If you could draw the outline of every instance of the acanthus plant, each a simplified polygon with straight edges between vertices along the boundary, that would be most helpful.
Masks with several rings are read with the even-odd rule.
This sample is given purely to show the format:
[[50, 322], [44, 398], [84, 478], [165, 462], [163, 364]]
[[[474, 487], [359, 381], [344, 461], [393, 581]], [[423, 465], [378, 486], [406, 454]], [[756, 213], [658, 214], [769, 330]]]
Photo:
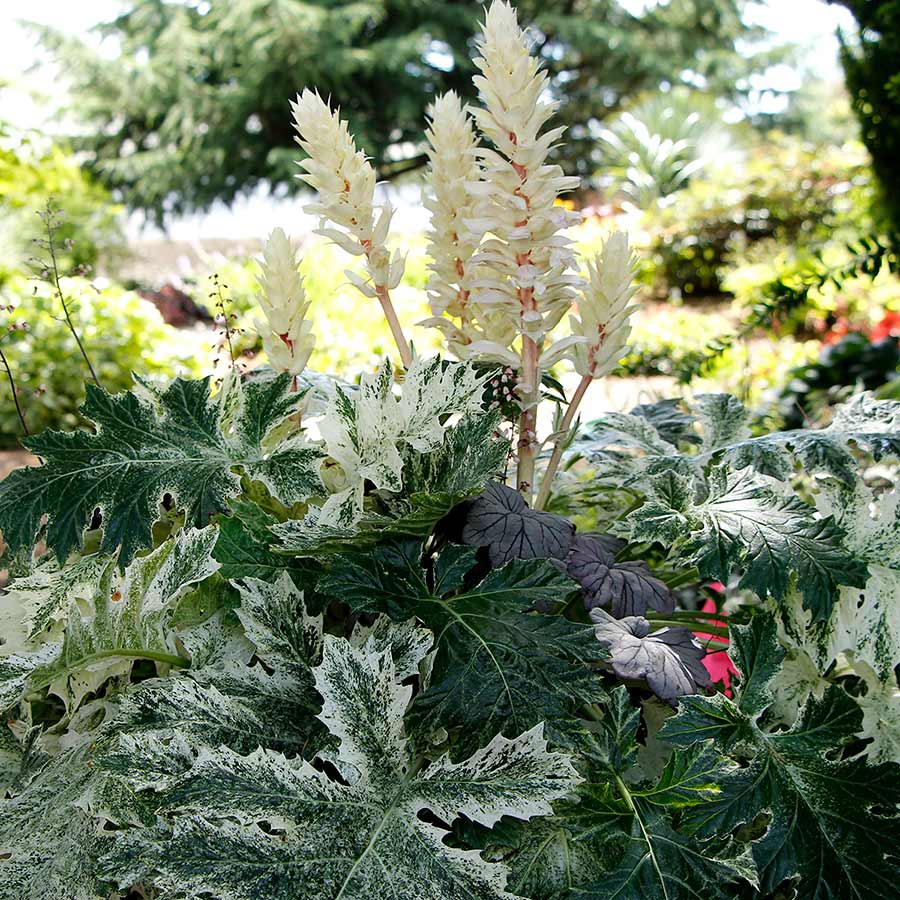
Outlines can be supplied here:
[[[374, 172], [336, 113], [309, 91], [294, 106], [307, 181], [319, 192], [322, 232], [366, 263], [359, 290], [385, 308], [404, 367], [384, 366], [355, 385], [323, 379], [305, 368], [314, 341], [292, 244], [277, 230], [266, 244], [260, 282], [261, 330], [271, 369], [227, 378], [215, 395], [206, 380], [112, 396], [89, 384], [84, 414], [95, 430], [34, 436], [25, 443], [43, 462], [0, 483], [0, 522], [15, 580], [0, 600], [0, 899], [89, 900], [126, 896], [172, 900], [512, 900], [605, 900], [609, 898], [896, 898], [900, 639], [900, 502], [892, 480], [900, 450], [900, 405], [862, 395], [841, 407], [828, 428], [752, 436], [747, 409], [724, 394], [646, 405], [577, 427], [577, 406], [592, 381], [608, 373], [626, 350], [632, 262], [625, 236], [614, 235], [581, 275], [563, 230], [572, 217], [555, 201], [575, 184], [547, 159], [561, 132], [546, 126], [554, 107], [511, 7], [496, 1], [488, 11], [476, 62], [483, 109], [467, 110], [452, 95], [436, 100], [429, 132], [433, 320], [457, 361], [419, 358], [403, 336], [390, 299], [404, 260], [389, 248], [390, 208], [376, 206]], [[551, 366], [565, 358], [583, 378], [546, 442], [538, 442], [538, 411]], [[711, 682], [704, 658], [727, 645], [736, 671], [728, 690]]]

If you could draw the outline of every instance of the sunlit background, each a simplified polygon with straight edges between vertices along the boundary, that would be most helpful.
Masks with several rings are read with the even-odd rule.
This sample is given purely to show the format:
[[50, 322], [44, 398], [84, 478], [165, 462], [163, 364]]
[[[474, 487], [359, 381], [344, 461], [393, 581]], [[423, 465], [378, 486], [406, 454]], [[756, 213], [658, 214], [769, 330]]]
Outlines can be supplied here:
[[[351, 378], [390, 350], [389, 334], [375, 308], [347, 285], [341, 251], [314, 238], [294, 171], [288, 102], [300, 87], [318, 84], [339, 102], [386, 181], [381, 189], [397, 207], [398, 238], [414, 247], [396, 303], [407, 327], [427, 316], [424, 216], [419, 200], [422, 113], [433, 91], [467, 84], [466, 58], [479, 5], [469, 0], [428, 4], [378, 0], [347, 5], [306, 0], [241, 0], [187, 4], [157, 0], [29, 0], [0, 7], [0, 302], [7, 317], [1, 346], [15, 371], [20, 401], [31, 429], [76, 427], [84, 373], [67, 329], [60, 325], [54, 273], [48, 269], [44, 210], [48, 202], [64, 211], [52, 230], [59, 272], [107, 388], [126, 389], [133, 371], [150, 378], [211, 373], [222, 364], [221, 310], [234, 317], [236, 346], [248, 368], [264, 362], [254, 330], [255, 252], [270, 228], [283, 226], [300, 241], [319, 340], [312, 365]], [[737, 0], [583, 0], [565, 17], [560, 2], [521, 2], [520, 10], [550, 68], [572, 142], [559, 161], [584, 181], [571, 203], [584, 218], [571, 237], [588, 251], [612, 228], [627, 228], [640, 252], [640, 301], [632, 348], [619, 373], [592, 397], [588, 413], [683, 391], [727, 389], [746, 397], [764, 418], [789, 427], [824, 420], [832, 403], [859, 387], [897, 394], [900, 287], [887, 262], [898, 211], [890, 209], [891, 190], [871, 153], [892, 146], [881, 132], [883, 108], [866, 105], [886, 58], [855, 68], [850, 88], [841, 55], [865, 61], [884, 35], [850, 11], [864, 4], [801, 0], [743, 3]], [[14, 447], [20, 431], [8, 383], [0, 381], [0, 446]], [[437, 336], [419, 330], [416, 345], [437, 349]], [[900, 91], [896, 85], [878, 96], [897, 107]]]

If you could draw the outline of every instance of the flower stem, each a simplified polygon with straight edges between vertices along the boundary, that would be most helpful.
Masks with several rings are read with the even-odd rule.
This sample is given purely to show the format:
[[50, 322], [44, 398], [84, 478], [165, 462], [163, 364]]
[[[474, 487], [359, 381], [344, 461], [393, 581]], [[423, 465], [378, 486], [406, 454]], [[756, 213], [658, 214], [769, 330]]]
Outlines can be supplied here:
[[0, 360], [5, 368], [16, 410], [24, 434], [27, 438], [30, 434], [21, 406], [19, 401], [14, 377], [8, 362], [7, 358], [0, 348]]
[[535, 509], [543, 509], [549, 497], [553, 479], [555, 475], [562, 457], [564, 443], [574, 420], [577, 411], [588, 388], [594, 379], [589, 375], [584, 375], [579, 383], [569, 403], [559, 428], [559, 435], [555, 441], [553, 451], [542, 479], [540, 489], [535, 504]]
[[524, 407], [520, 416], [518, 428], [519, 436], [517, 447], [517, 488], [527, 502], [531, 503], [534, 481], [536, 446], [537, 410], [540, 395], [539, 372], [540, 348], [530, 336], [522, 335], [522, 399]]
[[404, 367], [408, 370], [412, 363], [412, 356], [409, 344], [406, 340], [402, 328], [391, 300], [387, 285], [375, 285], [376, 293], [400, 354]]
[[659, 628], [672, 627], [687, 627], [692, 630], [696, 630], [703, 634], [708, 634], [728, 639], [729, 635], [728, 626], [718, 626], [698, 621], [686, 621], [682, 619], [675, 619], [657, 618], [652, 614], [647, 614], [646, 617], [651, 624]]

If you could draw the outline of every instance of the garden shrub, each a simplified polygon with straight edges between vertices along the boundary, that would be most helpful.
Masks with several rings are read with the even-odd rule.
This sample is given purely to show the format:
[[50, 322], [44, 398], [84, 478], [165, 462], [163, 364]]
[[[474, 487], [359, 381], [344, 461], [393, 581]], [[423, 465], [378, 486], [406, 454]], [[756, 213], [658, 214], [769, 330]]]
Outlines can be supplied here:
[[675, 291], [685, 296], [715, 295], [724, 291], [723, 278], [731, 262], [743, 257], [758, 242], [771, 239], [780, 248], [796, 246], [802, 254], [819, 248], [835, 237], [835, 229], [843, 229], [849, 239], [872, 230], [867, 212], [871, 189], [864, 153], [857, 145], [834, 148], [819, 148], [773, 133], [767, 141], [752, 149], [744, 163], [709, 168], [703, 178], [694, 179], [685, 189], [672, 196], [672, 202], [645, 213], [645, 226], [652, 236], [649, 249], [651, 270], [658, 291]]
[[[374, 206], [374, 171], [339, 118], [316, 93], [305, 91], [293, 106], [306, 179], [318, 193], [319, 231], [361, 261], [347, 276], [385, 315], [402, 361], [363, 374], [358, 385], [310, 386], [311, 306], [289, 238], [278, 229], [266, 241], [259, 279], [260, 333], [272, 370], [228, 375], [214, 395], [209, 380], [182, 380], [114, 395], [91, 384], [83, 412], [93, 428], [27, 440], [43, 465], [15, 472], [0, 485], [0, 523], [10, 560], [26, 572], [1, 599], [0, 696], [0, 899], [97, 900], [127, 893], [159, 900], [371, 900], [599, 900], [607, 898], [896, 898], [900, 725], [895, 668], [900, 660], [898, 494], [890, 482], [900, 454], [900, 405], [864, 394], [847, 401], [827, 428], [750, 435], [748, 409], [722, 393], [645, 405], [577, 427], [577, 405], [594, 380], [611, 372], [627, 351], [635, 258], [623, 233], [612, 234], [581, 277], [561, 232], [569, 218], [554, 199], [576, 185], [544, 160], [561, 133], [543, 128], [554, 110], [511, 7], [499, 0], [488, 9], [476, 63], [484, 106], [468, 112], [452, 94], [436, 100], [429, 131], [429, 305], [453, 360], [414, 354], [392, 305], [404, 258], [389, 248], [391, 208]], [[550, 436], [537, 435], [545, 371], [565, 359], [582, 378]], [[600, 531], [578, 531], [572, 520], [591, 520]], [[569, 312], [569, 329], [548, 337]]]
[[[71, 430], [84, 422], [77, 412], [85, 396], [84, 382], [88, 374], [72, 333], [67, 329], [58, 297], [50, 284], [16, 274], [0, 288], [0, 307], [14, 307], [3, 314], [3, 323], [27, 323], [28, 328], [5, 332], [0, 347], [14, 372], [19, 398], [29, 430], [33, 433], [49, 428]], [[76, 326], [88, 349], [101, 382], [111, 392], [126, 390], [133, 385], [132, 373], [153, 380], [179, 375], [198, 375], [198, 354], [208, 352], [194, 333], [180, 332], [165, 325], [156, 309], [138, 296], [117, 286], [77, 277], [66, 277], [61, 280]], [[21, 435], [21, 427], [8, 385], [4, 379], [0, 397], [0, 446], [13, 446]]]

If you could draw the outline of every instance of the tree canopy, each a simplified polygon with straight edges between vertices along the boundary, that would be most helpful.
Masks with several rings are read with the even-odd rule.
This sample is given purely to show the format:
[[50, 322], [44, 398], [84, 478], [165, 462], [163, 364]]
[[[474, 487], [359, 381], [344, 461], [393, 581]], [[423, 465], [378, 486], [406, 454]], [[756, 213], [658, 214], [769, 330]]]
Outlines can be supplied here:
[[859, 34], [854, 38], [841, 34], [842, 60], [853, 105], [861, 126], [861, 137], [871, 154], [875, 173], [880, 184], [882, 205], [889, 227], [900, 234], [900, 172], [897, 162], [900, 157], [900, 0], [828, 0], [844, 6], [851, 11], [859, 26]]
[[[278, 193], [299, 190], [294, 162], [298, 154], [292, 134], [288, 103], [304, 86], [313, 85], [340, 105], [361, 145], [371, 151], [380, 178], [394, 178], [423, 164], [423, 116], [436, 94], [452, 89], [468, 100], [472, 94], [471, 48], [481, 5], [477, 0], [235, 0], [188, 4], [163, 0], [132, 0], [126, 12], [98, 28], [119, 50], [113, 58], [51, 28], [40, 29], [43, 42], [53, 51], [71, 85], [82, 128], [75, 145], [86, 152], [92, 169], [133, 208], [143, 209], [160, 222], [171, 213], [207, 208], [214, 200], [229, 202], [265, 183]], [[742, 22], [743, 0], [671, 0], [634, 15], [616, 0], [519, 0], [519, 10], [552, 77], [551, 86], [561, 104], [559, 120], [570, 128], [568, 145], [560, 160], [569, 173], [591, 173], [597, 124], [644, 90], [685, 82], [720, 94], [740, 91], [742, 77], [766, 65], [771, 51], [746, 52], [760, 34]]]

